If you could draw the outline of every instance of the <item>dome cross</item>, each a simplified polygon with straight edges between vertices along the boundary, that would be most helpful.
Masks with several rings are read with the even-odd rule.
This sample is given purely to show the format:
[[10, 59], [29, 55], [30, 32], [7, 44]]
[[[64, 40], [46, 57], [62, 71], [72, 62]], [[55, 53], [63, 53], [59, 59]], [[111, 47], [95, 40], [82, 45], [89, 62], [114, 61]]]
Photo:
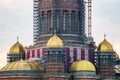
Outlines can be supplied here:
[[19, 36], [17, 36], [17, 43], [19, 40]]
[[104, 39], [106, 39], [106, 34], [104, 34]]

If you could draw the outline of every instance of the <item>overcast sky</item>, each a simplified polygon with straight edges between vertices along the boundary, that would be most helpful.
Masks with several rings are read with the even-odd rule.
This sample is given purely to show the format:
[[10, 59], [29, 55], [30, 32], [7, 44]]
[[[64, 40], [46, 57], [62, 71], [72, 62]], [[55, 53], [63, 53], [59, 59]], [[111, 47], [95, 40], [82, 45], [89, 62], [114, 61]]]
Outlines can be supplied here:
[[[0, 0], [0, 68], [6, 64], [6, 55], [9, 51], [10, 48], [16, 41], [17, 36], [19, 36], [19, 41], [25, 46], [29, 46], [27, 45], [33, 44], [33, 8], [33, 0]], [[93, 1], [92, 8], [93, 6], [92, 13], [92, 36], [93, 36], [95, 41], [97, 45], [104, 39], [104, 32], [107, 36], [107, 40], [113, 45], [115, 51], [120, 55], [120, 0], [91, 0]]]

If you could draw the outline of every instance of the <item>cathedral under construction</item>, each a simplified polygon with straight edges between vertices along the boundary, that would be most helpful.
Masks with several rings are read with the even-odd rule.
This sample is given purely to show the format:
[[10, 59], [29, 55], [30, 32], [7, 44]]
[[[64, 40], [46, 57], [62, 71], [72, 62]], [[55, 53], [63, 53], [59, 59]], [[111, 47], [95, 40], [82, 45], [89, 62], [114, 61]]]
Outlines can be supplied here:
[[[118, 55], [113, 48], [112, 44], [106, 39], [105, 35], [104, 38], [98, 46], [96, 46], [93, 38], [91, 34], [91, 8], [92, 0], [33, 0], [33, 37], [34, 45], [31, 45], [27, 47], [24, 47], [17, 39], [17, 42], [13, 45], [11, 47], [8, 54], [7, 55], [7, 60], [8, 64], [1, 69], [0, 72], [0, 80], [120, 80], [120, 60]], [[88, 26], [88, 36], [86, 33], [86, 25]], [[88, 20], [87, 23], [86, 23], [86, 19]]]

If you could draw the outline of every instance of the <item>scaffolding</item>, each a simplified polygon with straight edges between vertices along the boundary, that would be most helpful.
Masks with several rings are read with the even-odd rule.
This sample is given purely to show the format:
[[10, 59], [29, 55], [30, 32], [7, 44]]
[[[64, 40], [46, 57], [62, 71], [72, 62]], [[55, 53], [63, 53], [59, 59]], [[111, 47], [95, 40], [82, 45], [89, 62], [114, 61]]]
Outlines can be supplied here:
[[[69, 37], [69, 40], [76, 42], [76, 41], [80, 41], [80, 43], [84, 43], [86, 37], [85, 30], [85, 5], [84, 0], [70, 0], [66, 1], [58, 0], [52, 1], [48, 0], [50, 1], [44, 0], [35, 0], [34, 3], [34, 11], [35, 9], [34, 14], [34, 41], [37, 45], [37, 43], [42, 43], [38, 41], [42, 41], [41, 38], [43, 39], [43, 36], [47, 37], [46, 38], [45, 42], [46, 40], [47, 42], [48, 37], [51, 37], [47, 34], [53, 34], [56, 29], [57, 33], [61, 38], [65, 36], [63, 35], [66, 34], [68, 35], [64, 37], [68, 37], [67, 36], [71, 37], [71, 40]], [[66, 41], [68, 40], [64, 39], [62, 39]], [[77, 39], [78, 37], [79, 39], [79, 40]], [[72, 39], [75, 38], [74, 40]]]

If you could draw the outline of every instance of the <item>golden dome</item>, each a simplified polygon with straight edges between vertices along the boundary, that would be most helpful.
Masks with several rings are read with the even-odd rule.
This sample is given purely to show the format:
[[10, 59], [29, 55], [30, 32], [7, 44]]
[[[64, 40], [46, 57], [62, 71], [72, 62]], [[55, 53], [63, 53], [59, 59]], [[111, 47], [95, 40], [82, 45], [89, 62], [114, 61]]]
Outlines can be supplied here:
[[25, 53], [25, 50], [23, 46], [17, 41], [10, 49], [9, 52], [11, 54], [16, 54]]
[[1, 69], [1, 71], [5, 71], [18, 70], [34, 70], [43, 71], [44, 70], [43, 66], [37, 63], [38, 62], [29, 61], [25, 61], [21, 59], [20, 61], [16, 61], [8, 64]]
[[95, 67], [94, 66], [90, 61], [86, 60], [79, 60], [81, 61], [77, 61], [73, 63], [70, 69], [70, 71], [96, 71]]
[[115, 59], [118, 60], [119, 60], [119, 56], [116, 52], [115, 54]]
[[54, 47], [59, 47], [63, 48], [64, 46], [63, 41], [55, 34], [48, 40], [47, 47], [47, 48]]
[[99, 45], [97, 49], [97, 51], [105, 52], [106, 51], [112, 51], [113, 52], [114, 51], [112, 46], [105, 38]]

